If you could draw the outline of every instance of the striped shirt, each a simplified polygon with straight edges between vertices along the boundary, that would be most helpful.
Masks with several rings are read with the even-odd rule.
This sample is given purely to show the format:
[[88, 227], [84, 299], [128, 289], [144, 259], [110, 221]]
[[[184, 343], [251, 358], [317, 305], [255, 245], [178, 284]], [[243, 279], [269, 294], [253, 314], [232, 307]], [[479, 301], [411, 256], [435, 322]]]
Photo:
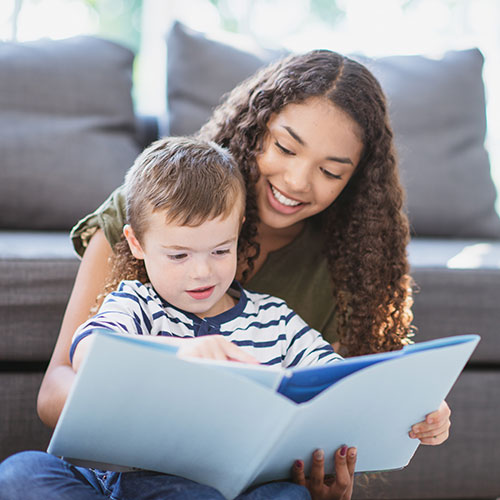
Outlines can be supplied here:
[[177, 308], [160, 297], [150, 283], [144, 284], [138, 281], [122, 281], [117, 290], [106, 297], [98, 313], [78, 328], [74, 335], [70, 353], [72, 360], [76, 346], [81, 339], [93, 333], [95, 329], [103, 329], [125, 334], [173, 336], [177, 337], [199, 337], [204, 335], [219, 334], [254, 356], [261, 363], [267, 365], [279, 365], [286, 367], [323, 364], [342, 359], [323, 338], [320, 333], [310, 327], [280, 299], [269, 295], [249, 291], [242, 288], [235, 280], [227, 292], [238, 301], [234, 307], [216, 316], [203, 318]]

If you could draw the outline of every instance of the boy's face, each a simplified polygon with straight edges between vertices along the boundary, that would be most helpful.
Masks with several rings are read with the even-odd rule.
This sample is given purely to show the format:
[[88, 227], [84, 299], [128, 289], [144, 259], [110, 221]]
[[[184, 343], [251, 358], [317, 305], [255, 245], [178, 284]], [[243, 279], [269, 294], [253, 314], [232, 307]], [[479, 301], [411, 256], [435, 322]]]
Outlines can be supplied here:
[[226, 292], [235, 277], [237, 262], [237, 243], [241, 220], [241, 210], [236, 209], [236, 205], [229, 215], [209, 220], [196, 227], [184, 226], [165, 221], [165, 214], [161, 211], [152, 213], [148, 218], [148, 227], [143, 237], [142, 246], [136, 239], [130, 227], [124, 231], [135, 258], [144, 259], [150, 281], [161, 297], [174, 306], [202, 317], [218, 315], [228, 309], [228, 299]]

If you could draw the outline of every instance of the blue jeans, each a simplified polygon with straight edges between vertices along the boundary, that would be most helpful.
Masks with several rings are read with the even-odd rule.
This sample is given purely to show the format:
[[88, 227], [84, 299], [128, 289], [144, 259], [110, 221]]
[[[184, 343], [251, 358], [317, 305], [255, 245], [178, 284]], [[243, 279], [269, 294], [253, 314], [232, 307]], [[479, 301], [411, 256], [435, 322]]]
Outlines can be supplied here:
[[[54, 456], [43, 452], [28, 451], [13, 455], [0, 464], [0, 500], [101, 500], [105, 499], [118, 500], [202, 500], [225, 500], [217, 490], [181, 477], [144, 471], [122, 473], [97, 470], [77, 467]], [[286, 500], [310, 500], [309, 492], [303, 487], [287, 482], [277, 482], [259, 486], [238, 496], [237, 500], [265, 500], [269, 499]]]

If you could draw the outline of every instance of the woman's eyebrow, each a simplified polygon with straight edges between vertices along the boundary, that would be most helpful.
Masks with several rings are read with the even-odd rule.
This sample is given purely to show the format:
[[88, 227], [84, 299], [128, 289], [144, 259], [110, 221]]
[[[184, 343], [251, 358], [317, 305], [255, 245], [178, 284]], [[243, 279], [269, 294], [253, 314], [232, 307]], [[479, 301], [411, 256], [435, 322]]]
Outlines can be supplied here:
[[[291, 127], [284, 125], [281, 127], [283, 128], [289, 133], [291, 137], [297, 141], [300, 145], [305, 146], [306, 146], [306, 143]], [[351, 159], [347, 157], [342, 157], [330, 156], [326, 158], [326, 159], [330, 161], [337, 162], [337, 163], [353, 165], [353, 163]]]
[[290, 127], [285, 125], [283, 125], [283, 127], [299, 144], [304, 145], [306, 144], [304, 140]]

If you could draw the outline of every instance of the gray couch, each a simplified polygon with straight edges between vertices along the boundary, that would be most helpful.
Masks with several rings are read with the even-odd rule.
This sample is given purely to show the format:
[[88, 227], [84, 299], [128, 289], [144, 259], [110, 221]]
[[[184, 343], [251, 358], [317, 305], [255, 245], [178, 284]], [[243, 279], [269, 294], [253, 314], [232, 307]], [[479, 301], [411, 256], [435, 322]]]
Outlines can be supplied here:
[[[126, 170], [142, 147], [157, 136], [156, 122], [135, 116], [130, 94], [132, 54], [120, 46], [94, 38], [82, 37], [73, 40], [19, 45], [0, 43], [0, 378], [0, 459], [20, 450], [46, 448], [50, 434], [36, 416], [36, 394], [53, 347], [78, 264], [68, 238], [68, 230], [76, 220], [96, 207], [121, 181]], [[447, 399], [453, 411], [451, 438], [440, 447], [420, 447], [407, 469], [359, 479], [354, 498], [421, 499], [493, 499], [500, 496], [500, 290], [500, 221], [493, 208], [496, 194], [484, 145], [485, 113], [481, 54], [474, 50], [447, 53], [440, 61], [414, 56], [364, 60], [379, 78], [389, 98], [413, 232], [409, 252], [413, 276], [419, 288], [414, 307], [417, 341], [464, 333], [480, 333], [482, 341]], [[281, 54], [255, 47], [243, 48], [211, 40], [176, 23], [168, 36], [168, 119], [171, 135], [193, 133], [206, 119], [221, 95], [263, 64]]]

